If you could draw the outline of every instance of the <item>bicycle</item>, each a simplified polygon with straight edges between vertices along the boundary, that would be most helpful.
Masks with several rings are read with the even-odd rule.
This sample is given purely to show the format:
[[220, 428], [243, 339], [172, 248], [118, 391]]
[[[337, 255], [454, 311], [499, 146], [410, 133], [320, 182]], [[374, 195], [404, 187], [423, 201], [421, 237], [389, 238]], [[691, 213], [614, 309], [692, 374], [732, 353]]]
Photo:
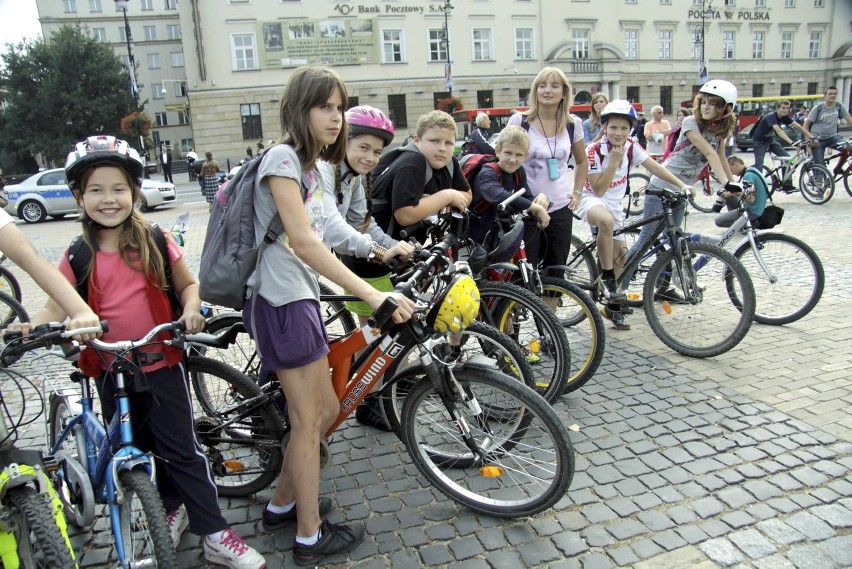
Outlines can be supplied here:
[[4, 292], [0, 291], [0, 328], [4, 328], [15, 322], [29, 322], [29, 316], [25, 308], [15, 298]]
[[[719, 183], [708, 164], [702, 170], [694, 186], [698, 190], [694, 196], [691, 194], [686, 197], [690, 206], [701, 213], [710, 213], [715, 200], [716, 193], [723, 185]], [[645, 190], [650, 183], [650, 176], [641, 172], [632, 172], [628, 175], [627, 186], [622, 204], [625, 217], [629, 217], [632, 212], [638, 212], [640, 216], [643, 210]]]
[[[673, 207], [682, 207], [687, 198], [682, 193], [665, 189], [649, 188], [646, 193], [661, 197], [663, 211], [628, 224], [613, 233], [615, 237], [636, 233], [643, 225], [653, 225], [653, 235], [663, 235], [659, 241], [649, 239], [623, 261], [623, 271], [616, 281], [623, 289], [625, 274], [644, 273], [642, 305], [652, 331], [670, 348], [689, 357], [712, 357], [726, 352], [738, 344], [748, 332], [754, 315], [756, 299], [752, 282], [742, 263], [730, 253], [716, 246], [689, 240], [674, 222]], [[569, 256], [567, 278], [589, 292], [597, 302], [604, 300], [596, 284], [600, 271], [593, 254], [597, 244], [594, 237], [583, 243], [572, 236], [573, 256]], [[642, 264], [656, 255], [650, 268]]]
[[9, 337], [1, 359], [17, 357], [29, 351], [45, 347], [59, 346], [63, 350], [59, 353], [50, 350], [46, 353], [72, 359], [82, 348], [116, 355], [111, 370], [115, 376], [117, 409], [106, 429], [93, 409], [93, 398], [89, 378], [78, 369], [70, 374], [71, 380], [79, 385], [81, 397], [77, 405], [70, 394], [54, 391], [50, 393], [47, 436], [49, 452], [58, 461], [58, 467], [50, 476], [59, 494], [68, 520], [78, 527], [87, 528], [93, 524], [95, 516], [95, 503], [105, 504], [110, 521], [117, 561], [124, 568], [148, 566], [178, 567], [166, 519], [166, 513], [154, 483], [155, 471], [153, 457], [134, 446], [129, 402], [125, 376], [138, 369], [146, 359], [140, 348], [159, 342], [153, 339], [161, 333], [171, 332], [175, 338], [163, 343], [177, 347], [183, 344], [183, 323], [173, 322], [156, 326], [140, 340], [109, 343], [95, 339], [81, 347], [70, 341], [72, 335], [101, 332], [101, 328], [65, 330], [64, 325], [55, 323], [38, 326], [31, 331], [29, 337]]
[[9, 258], [4, 254], [0, 253], [0, 292], [6, 293], [19, 303], [22, 301], [22, 293], [19, 282], [12, 271], [2, 264]]
[[706, 243], [723, 247], [733, 240], [734, 236], [745, 233], [746, 237], [733, 246], [733, 256], [741, 261], [755, 283], [756, 305], [754, 320], [759, 323], [771, 325], [782, 325], [797, 321], [812, 311], [821, 298], [825, 283], [825, 275], [821, 261], [813, 249], [801, 240], [787, 234], [763, 231], [759, 224], [751, 221], [747, 212], [743, 210], [741, 216], [721, 235], [710, 235], [685, 232], [685, 236]]
[[[773, 155], [773, 159], [780, 163], [771, 169], [763, 165], [763, 173], [769, 182], [769, 199], [777, 191], [787, 194], [798, 192], [809, 202], [816, 205], [822, 205], [826, 203], [834, 196], [834, 179], [832, 174], [825, 166], [815, 163], [805, 150], [806, 143], [797, 140], [795, 144], [796, 153], [790, 157]], [[798, 188], [794, 187], [792, 181], [796, 171], [799, 171]]]
[[[516, 379], [495, 371], [492, 361], [477, 355], [465, 360], [444, 360], [444, 336], [434, 325], [450, 290], [465, 277], [464, 263], [452, 263], [449, 250], [459, 246], [455, 229], [426, 251], [416, 266], [400, 278], [395, 290], [417, 299], [416, 315], [405, 324], [393, 324], [389, 319], [395, 308], [393, 300], [386, 301], [375, 313], [368, 326], [330, 342], [331, 379], [340, 404], [340, 412], [326, 437], [341, 425], [383, 375], [386, 379], [379, 396], [394, 398], [393, 387], [402, 383], [407, 387], [400, 416], [401, 437], [415, 466], [429, 482], [451, 499], [475, 511], [501, 517], [529, 516], [548, 509], [566, 493], [574, 474], [574, 455], [568, 432], [550, 406], [539, 395]], [[221, 408], [206, 423], [207, 436], [227, 438], [229, 426], [246, 422], [260, 411], [285, 409], [280, 389], [272, 381], [259, 392], [256, 385], [232, 385]], [[418, 351], [418, 359], [387, 380], [389, 370], [412, 348]], [[256, 445], [254, 437], [232, 437], [231, 444]], [[216, 337], [204, 334], [194, 335], [192, 340], [215, 343]], [[324, 442], [322, 451], [327, 463], [329, 450]], [[289, 428], [285, 415], [285, 444]], [[352, 356], [363, 350], [353, 365]], [[279, 433], [270, 433], [267, 438], [274, 439]]]
[[[16, 384], [21, 394], [22, 407], [20, 417], [14, 422], [1, 390], [0, 393], [0, 563], [7, 569], [19, 568], [68, 569], [77, 567], [76, 557], [67, 532], [62, 503], [49, 478], [49, 471], [57, 467], [56, 461], [36, 450], [15, 447], [17, 430], [21, 427], [36, 421], [43, 411], [30, 420], [24, 421], [27, 397], [21, 382], [29, 383], [40, 397], [39, 392], [28, 379], [11, 370], [3, 368], [3, 373]], [[7, 414], [12, 425], [10, 429], [6, 421]], [[39, 407], [43, 408], [43, 398]]]
[[849, 139], [837, 145], [838, 152], [827, 158], [825, 162], [826, 167], [831, 171], [835, 183], [841, 179], [848, 194], [852, 197], [852, 157], [852, 139]]

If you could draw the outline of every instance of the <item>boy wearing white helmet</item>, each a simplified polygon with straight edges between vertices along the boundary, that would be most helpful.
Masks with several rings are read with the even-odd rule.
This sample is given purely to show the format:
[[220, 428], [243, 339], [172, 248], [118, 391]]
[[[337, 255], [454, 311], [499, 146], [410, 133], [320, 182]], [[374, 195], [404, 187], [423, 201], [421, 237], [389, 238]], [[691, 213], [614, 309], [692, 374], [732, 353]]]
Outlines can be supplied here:
[[615, 100], [606, 105], [600, 116], [605, 135], [600, 140], [586, 147], [589, 164], [589, 175], [582, 192], [577, 192], [571, 203], [575, 213], [597, 230], [597, 249], [602, 275], [597, 284], [602, 298], [608, 302], [601, 313], [612, 321], [616, 330], [627, 330], [631, 327], [625, 322], [621, 304], [625, 299], [625, 293], [618, 288], [616, 279], [621, 270], [621, 263], [615, 263], [615, 259], [622, 259], [627, 248], [624, 241], [613, 237], [614, 230], [623, 228], [623, 212], [621, 202], [626, 190], [629, 168], [642, 165], [651, 173], [686, 191], [689, 187], [659, 164], [636, 142], [629, 137], [636, 120], [636, 111], [627, 100]]

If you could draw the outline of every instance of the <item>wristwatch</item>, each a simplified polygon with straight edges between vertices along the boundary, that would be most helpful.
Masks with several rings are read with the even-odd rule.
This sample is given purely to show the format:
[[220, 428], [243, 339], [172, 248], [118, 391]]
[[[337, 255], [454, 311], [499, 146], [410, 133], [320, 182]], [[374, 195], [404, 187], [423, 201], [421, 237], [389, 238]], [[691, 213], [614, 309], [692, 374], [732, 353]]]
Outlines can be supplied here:
[[372, 246], [370, 251], [367, 256], [368, 261], [380, 264], [384, 263], [386, 252], [387, 254], [387, 249], [379, 245], [374, 243]]

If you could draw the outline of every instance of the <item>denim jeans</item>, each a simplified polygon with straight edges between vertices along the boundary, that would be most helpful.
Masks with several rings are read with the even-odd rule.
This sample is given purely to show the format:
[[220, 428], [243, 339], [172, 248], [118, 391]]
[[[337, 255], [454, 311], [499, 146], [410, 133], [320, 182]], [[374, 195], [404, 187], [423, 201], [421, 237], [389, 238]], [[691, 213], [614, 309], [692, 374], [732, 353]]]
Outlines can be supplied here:
[[827, 138], [820, 139], [817, 146], [813, 147], [812, 151], [813, 155], [813, 161], [818, 164], [825, 165], [824, 155], [826, 147], [835, 147], [844, 141], [844, 138], [838, 134]]
[[[644, 243], [647, 243], [658, 236], [654, 234], [654, 230], [658, 222], [642, 225], [639, 236], [635, 243], [630, 247], [627, 254], [627, 258], [640, 249]], [[662, 201], [659, 196], [646, 194], [644, 203], [643, 218], [646, 218], [655, 214], [663, 211]], [[673, 208], [673, 214], [675, 223], [680, 227], [683, 225], [685, 210], [685, 204]], [[625, 271], [623, 281], [623, 288], [626, 288], [633, 275], [633, 270]], [[660, 189], [653, 186], [649, 186], [653, 188]]]
[[771, 151], [774, 155], [778, 156], [789, 157], [789, 153], [784, 148], [778, 141], [773, 138], [769, 141], [761, 141], [755, 140], [753, 141], [754, 149], [754, 166], [759, 169], [763, 166], [764, 157], [767, 151]]

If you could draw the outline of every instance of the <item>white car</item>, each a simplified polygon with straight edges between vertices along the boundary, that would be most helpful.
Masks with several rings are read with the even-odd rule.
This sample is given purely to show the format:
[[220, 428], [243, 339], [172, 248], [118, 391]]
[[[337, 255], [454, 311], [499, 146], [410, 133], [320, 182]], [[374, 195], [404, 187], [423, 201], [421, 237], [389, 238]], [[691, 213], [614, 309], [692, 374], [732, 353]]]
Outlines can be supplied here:
[[[64, 169], [58, 168], [40, 172], [31, 176], [19, 184], [5, 186], [9, 204], [4, 208], [7, 212], [22, 219], [28, 223], [38, 223], [44, 221], [48, 216], [58, 218], [72, 214], [79, 214], [77, 203], [67, 185]], [[142, 197], [136, 205], [144, 212], [176, 199], [175, 184], [154, 180], [144, 179], [142, 185]]]

